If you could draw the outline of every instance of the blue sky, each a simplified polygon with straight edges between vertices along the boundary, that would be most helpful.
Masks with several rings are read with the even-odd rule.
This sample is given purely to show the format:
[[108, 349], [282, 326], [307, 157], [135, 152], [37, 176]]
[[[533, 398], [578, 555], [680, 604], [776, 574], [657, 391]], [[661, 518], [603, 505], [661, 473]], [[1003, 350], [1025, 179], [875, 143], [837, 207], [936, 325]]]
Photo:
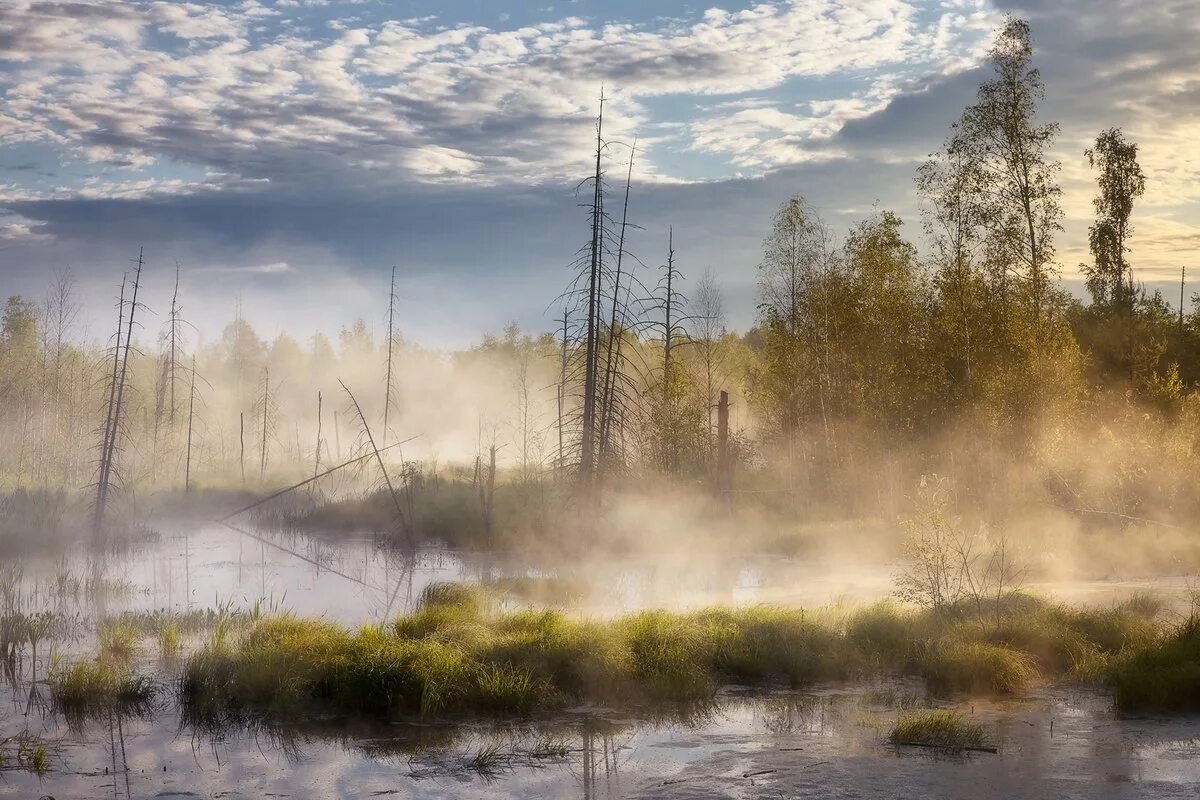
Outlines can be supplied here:
[[635, 134], [640, 144], [632, 207], [640, 229], [631, 243], [646, 264], [657, 264], [672, 224], [682, 267], [693, 278], [711, 268], [726, 289], [731, 322], [741, 329], [753, 323], [755, 263], [774, 208], [793, 192], [808, 196], [838, 234], [879, 207], [894, 208], [920, 243], [922, 230], [911, 177], [918, 162], [938, 145], [984, 75], [978, 64], [1005, 12], [1029, 17], [1047, 86], [1044, 116], [1062, 124], [1058, 148], [1067, 215], [1058, 257], [1068, 288], [1076, 289], [1094, 186], [1081, 152], [1102, 128], [1120, 124], [1141, 146], [1150, 188], [1136, 215], [1133, 263], [1146, 283], [1166, 287], [1197, 249], [1200, 212], [1200, 63], [1200, 10], [1187, 0], [776, 0], [765, 2], [466, 2], [275, 0], [208, 2], [9, 0], [0, 12], [0, 292], [40, 296], [54, 270], [70, 266], [92, 313], [104, 308], [137, 246], [147, 249], [150, 306], [161, 304], [179, 260], [192, 316], [210, 336], [228, 319], [239, 296], [265, 333], [335, 329], [360, 317], [376, 325], [390, 265], [399, 265], [406, 335], [429, 344], [462, 344], [513, 319], [532, 329], [551, 325], [545, 309], [567, 280], [566, 264], [588, 231], [572, 190], [587, 173], [596, 97], [604, 84], [612, 169], [619, 171]]

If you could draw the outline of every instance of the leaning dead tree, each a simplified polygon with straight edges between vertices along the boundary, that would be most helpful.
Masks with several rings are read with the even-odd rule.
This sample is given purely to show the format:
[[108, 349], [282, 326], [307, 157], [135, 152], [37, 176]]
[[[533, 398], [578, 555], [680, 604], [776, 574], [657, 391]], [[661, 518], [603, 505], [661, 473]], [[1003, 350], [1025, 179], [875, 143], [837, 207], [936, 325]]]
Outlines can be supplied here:
[[378, 446], [363, 412], [356, 398], [349, 388], [339, 378], [339, 383], [349, 398], [360, 423], [363, 435], [365, 436], [378, 465], [394, 505], [401, 530], [410, 546], [414, 543], [410, 520], [406, 514], [396, 489], [387, 470], [381, 454], [382, 450]]
[[[139, 249], [132, 284], [132, 295], [129, 304], [129, 314], [125, 317], [124, 279], [119, 301], [119, 318], [113, 357], [113, 371], [108, 393], [109, 399], [100, 451], [99, 472], [93, 509], [93, 535], [98, 542], [103, 539], [104, 518], [115, 474], [115, 459], [119, 449], [117, 444], [122, 428], [122, 407], [127, 383], [129, 354], [132, 343], [132, 335], [138, 303], [137, 299], [143, 265], [143, 250]], [[122, 323], [126, 327], [122, 333]]]

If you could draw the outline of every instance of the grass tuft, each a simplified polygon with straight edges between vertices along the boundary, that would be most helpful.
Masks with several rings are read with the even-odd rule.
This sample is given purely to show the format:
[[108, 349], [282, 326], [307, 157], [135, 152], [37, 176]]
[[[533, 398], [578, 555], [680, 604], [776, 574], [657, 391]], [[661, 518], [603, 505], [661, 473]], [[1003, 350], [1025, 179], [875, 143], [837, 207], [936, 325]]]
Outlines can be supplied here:
[[938, 693], [963, 693], [993, 695], [1018, 693], [1028, 687], [1038, 675], [1034, 660], [1029, 654], [1003, 646], [980, 642], [951, 641], [937, 644], [930, 648], [924, 663], [924, 676], [931, 691]]
[[135, 675], [125, 665], [102, 658], [76, 662], [64, 668], [54, 668], [50, 674], [51, 696], [56, 706], [69, 720], [77, 721], [93, 715], [110, 711], [141, 713], [149, 709], [154, 697], [156, 687], [150, 677]]
[[143, 635], [141, 630], [120, 620], [109, 620], [102, 625], [99, 632], [100, 658], [124, 662], [130, 662], [138, 653], [141, 640]]
[[960, 713], [945, 709], [932, 709], [902, 713], [890, 731], [889, 740], [892, 744], [934, 747], [952, 750], [977, 749], [985, 747], [985, 739], [982, 729], [977, 725], [966, 720]]

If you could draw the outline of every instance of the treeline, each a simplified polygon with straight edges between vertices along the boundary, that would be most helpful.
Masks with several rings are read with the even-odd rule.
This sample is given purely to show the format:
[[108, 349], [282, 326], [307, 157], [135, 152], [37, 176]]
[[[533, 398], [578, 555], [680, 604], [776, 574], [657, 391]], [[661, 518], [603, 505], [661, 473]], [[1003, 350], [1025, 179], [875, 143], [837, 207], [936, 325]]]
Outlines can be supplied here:
[[[1101, 132], [1085, 155], [1098, 177], [1085, 304], [1062, 289], [1054, 243], [1063, 218], [1053, 148], [1058, 129], [1038, 114], [1044, 93], [1024, 21], [1010, 20], [988, 55], [992, 74], [915, 178], [923, 209], [924, 250], [895, 213], [880, 209], [839, 239], [803, 196], [785, 200], [774, 217], [760, 259], [758, 322], [744, 335], [728, 331], [721, 288], [710, 272], [687, 284], [669, 234], [662, 267], [648, 271], [629, 251], [635, 147], [624, 148], [620, 189], [609, 192], [606, 171], [616, 147], [603, 140], [603, 110], [598, 121], [587, 240], [579, 252], [554, 331], [532, 336], [513, 326], [465, 351], [432, 351], [404, 342], [390, 296], [382, 342], [361, 319], [332, 338], [319, 333], [303, 344], [286, 334], [264, 342], [240, 309], [218, 339], [205, 343], [187, 324], [179, 284], [156, 332], [139, 310], [139, 333], [93, 346], [79, 343], [70, 274], [58, 275], [43, 303], [10, 297], [0, 331], [0, 482], [7, 487], [78, 488], [95, 482], [119, 356], [128, 361], [125, 405], [112, 440], [119, 486], [182, 489], [288, 483], [362, 451], [367, 426], [381, 446], [418, 434], [422, 439], [392, 456], [406, 482], [448, 471], [481, 485], [493, 457], [520, 482], [583, 486], [589, 491], [662, 477], [736, 500], [748, 495], [795, 514], [884, 514], [902, 504], [918, 475], [934, 471], [954, 475], [962, 496], [1008, 508], [1031, 497], [1090, 514], [1154, 516], [1193, 511], [1187, 476], [1196, 468], [1200, 322], [1136, 283], [1129, 253], [1134, 205], [1146, 188], [1136, 146], [1118, 128]], [[731, 414], [726, 441], [719, 441], [716, 409], [724, 391]], [[340, 380], [362, 401], [363, 419], [353, 415]], [[120, 322], [135, 310], [127, 296], [113, 309]], [[718, 481], [722, 451], [735, 478]]]

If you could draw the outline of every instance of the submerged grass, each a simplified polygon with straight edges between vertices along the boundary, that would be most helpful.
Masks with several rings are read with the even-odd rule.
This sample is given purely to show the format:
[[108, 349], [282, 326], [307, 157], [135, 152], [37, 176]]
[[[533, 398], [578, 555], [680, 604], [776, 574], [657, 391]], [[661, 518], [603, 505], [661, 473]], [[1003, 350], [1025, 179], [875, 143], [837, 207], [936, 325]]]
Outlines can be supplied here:
[[1040, 677], [1092, 677], [1114, 662], [1130, 663], [1129, 652], [1145, 652], [1158, 641], [1157, 607], [1145, 598], [1127, 606], [1096, 610], [1070, 609], [1025, 596], [1006, 599], [1004, 606], [974, 619], [959, 613], [913, 612], [885, 603], [848, 613], [768, 607], [712, 608], [686, 613], [646, 611], [602, 621], [574, 617], [552, 610], [494, 614], [480, 589], [456, 584], [435, 584], [424, 591], [417, 609], [391, 623], [352, 630], [321, 620], [272, 615], [217, 636], [188, 659], [181, 683], [186, 709], [212, 720], [233, 714], [331, 709], [345, 712], [393, 715], [467, 713], [526, 714], [578, 702], [618, 705], [707, 702], [720, 687], [731, 684], [792, 686], [882, 675], [919, 674], [932, 692], [1001, 695], [1021, 692]]

